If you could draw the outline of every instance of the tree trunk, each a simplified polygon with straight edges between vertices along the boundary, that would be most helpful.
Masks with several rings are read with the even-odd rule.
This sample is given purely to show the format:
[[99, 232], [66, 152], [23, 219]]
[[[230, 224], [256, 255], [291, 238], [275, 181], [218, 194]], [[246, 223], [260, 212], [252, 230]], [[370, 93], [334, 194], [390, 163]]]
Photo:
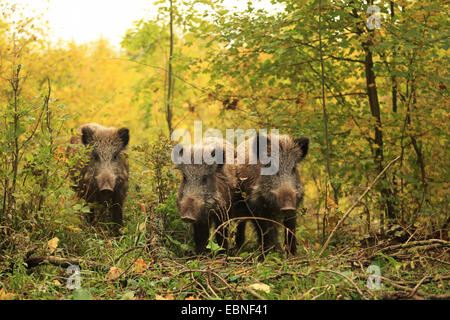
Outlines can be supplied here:
[[[374, 132], [375, 137], [374, 140], [375, 144], [374, 151], [374, 161], [377, 167], [378, 174], [383, 170], [383, 162], [384, 158], [383, 151], [383, 137], [380, 106], [378, 98], [378, 94], [376, 84], [376, 78], [373, 69], [373, 57], [370, 48], [370, 42], [363, 43], [363, 48], [365, 52], [365, 68], [366, 86], [370, 109], [372, 115], [376, 121]], [[387, 179], [383, 176], [380, 191], [385, 208], [385, 212], [388, 219], [395, 219], [395, 213], [394, 206], [391, 199], [392, 193], [390, 189], [386, 185]]]
[[[326, 106], [325, 87], [324, 61], [323, 57], [322, 34], [322, 10], [321, 1], [319, 0], [319, 23], [318, 27], [319, 31], [319, 48], [320, 54], [321, 76], [321, 83], [322, 97], [321, 95], [322, 102], [323, 116], [324, 128], [326, 151], [326, 162], [328, 177], [331, 186], [333, 191], [334, 201], [337, 205], [339, 196], [338, 193], [338, 189], [332, 181], [331, 168], [330, 161], [331, 163], [330, 154], [329, 136], [328, 127], [328, 115]], [[327, 201], [325, 201], [325, 205], [327, 208]]]
[[173, 0], [170, 0], [170, 20], [169, 24], [170, 32], [170, 44], [169, 51], [168, 74], [168, 79], [167, 83], [168, 87], [167, 91], [166, 114], [166, 119], [168, 127], [169, 132], [169, 136], [171, 135], [173, 130], [172, 125], [172, 116], [173, 104], [172, 106], [173, 98], [173, 90], [172, 69], [173, 47]]
[[[397, 113], [397, 90], [398, 92], [397, 85], [397, 80], [395, 75], [393, 75], [391, 76], [392, 88], [391, 92], [392, 94], [392, 111], [395, 113]], [[390, 5], [390, 12], [392, 23], [393, 21], [395, 16], [395, 12], [394, 5], [395, 5], [391, 0]], [[392, 53], [393, 60], [395, 63], [396, 54], [395, 47]]]

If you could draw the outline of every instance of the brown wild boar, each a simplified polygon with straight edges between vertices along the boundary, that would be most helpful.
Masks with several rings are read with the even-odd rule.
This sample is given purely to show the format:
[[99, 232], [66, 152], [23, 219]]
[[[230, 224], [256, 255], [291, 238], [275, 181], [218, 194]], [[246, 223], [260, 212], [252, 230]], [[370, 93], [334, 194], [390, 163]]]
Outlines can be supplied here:
[[[259, 238], [260, 244], [263, 248], [263, 258], [267, 251], [272, 249], [281, 250], [278, 240], [277, 224], [268, 220], [280, 221], [285, 227], [285, 246], [288, 254], [296, 255], [296, 240], [295, 236], [296, 224], [296, 211], [303, 199], [304, 189], [297, 171], [297, 165], [308, 154], [309, 138], [303, 137], [294, 139], [287, 135], [258, 135], [249, 139], [237, 147], [237, 154], [245, 151], [245, 163], [236, 166], [237, 187], [241, 195], [240, 201], [236, 201], [233, 211], [236, 216], [245, 217], [243, 216], [262, 218], [252, 220]], [[267, 139], [266, 147], [262, 149], [278, 159], [278, 165], [274, 164], [278, 170], [273, 174], [261, 175], [261, 169], [270, 167], [270, 163], [263, 164], [260, 160], [261, 144], [260, 139]], [[247, 220], [243, 219], [238, 224], [236, 238], [236, 244], [239, 249], [245, 241], [245, 225]], [[272, 139], [277, 139], [279, 147], [275, 151], [271, 149]], [[251, 154], [257, 161], [252, 164], [249, 160]]]
[[[81, 145], [92, 148], [90, 150], [88, 163], [83, 164], [79, 163], [72, 171], [71, 175], [75, 183], [74, 187], [79, 197], [84, 199], [91, 204], [91, 213], [89, 216], [89, 222], [104, 222], [113, 224], [113, 229], [117, 232], [122, 223], [122, 207], [128, 191], [129, 166], [127, 156], [125, 151], [129, 141], [129, 129], [125, 128], [117, 129], [93, 123], [89, 123], [81, 126], [79, 130], [80, 135], [72, 137], [70, 143], [74, 145]], [[68, 147], [68, 153], [73, 155], [77, 151], [77, 147]]]
[[[185, 157], [184, 163], [177, 163], [176, 168], [182, 172], [182, 180], [178, 191], [177, 204], [182, 220], [193, 225], [195, 248], [197, 253], [205, 252], [210, 234], [210, 227], [214, 224], [216, 228], [229, 219], [230, 210], [232, 201], [232, 190], [235, 184], [234, 177], [234, 166], [226, 163], [226, 151], [231, 145], [222, 139], [216, 138], [205, 138], [202, 143], [183, 147], [179, 145], [180, 149], [174, 148], [174, 159], [176, 153], [179, 159]], [[219, 245], [227, 248], [228, 226], [225, 225], [216, 232], [216, 240]], [[196, 154], [201, 156], [199, 164], [195, 164], [194, 160]], [[212, 161], [205, 161], [204, 156], [208, 156]]]

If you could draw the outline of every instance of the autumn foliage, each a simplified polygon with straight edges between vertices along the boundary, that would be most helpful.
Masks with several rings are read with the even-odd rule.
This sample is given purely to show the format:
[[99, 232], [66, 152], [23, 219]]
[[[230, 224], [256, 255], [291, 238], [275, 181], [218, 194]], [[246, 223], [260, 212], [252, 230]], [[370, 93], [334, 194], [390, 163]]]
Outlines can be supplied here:
[[[0, 30], [0, 299], [14, 298], [13, 290], [22, 298], [42, 298], [42, 291], [31, 296], [20, 292], [19, 278], [10, 273], [10, 264], [19, 261], [25, 275], [25, 261], [34, 254], [72, 256], [113, 266], [100, 278], [109, 284], [129, 273], [142, 277], [162, 257], [184, 257], [193, 254], [193, 245], [176, 208], [175, 197], [179, 178], [170, 160], [171, 141], [168, 128], [193, 130], [193, 121], [201, 120], [205, 128], [277, 129], [286, 134], [311, 137], [309, 156], [298, 169], [305, 187], [305, 198], [296, 233], [301, 255], [312, 261], [346, 211], [394, 158], [399, 158], [343, 222], [327, 249], [326, 254], [335, 254], [337, 250], [360, 249], [383, 244], [392, 246], [402, 242], [436, 240], [437, 247], [448, 246], [449, 229], [449, 100], [447, 4], [438, 0], [416, 1], [379, 1], [381, 28], [373, 29], [366, 27], [368, 1], [312, 1], [276, 0], [274, 13], [256, 9], [251, 5], [237, 14], [216, 1], [204, 1], [204, 7], [196, 7], [193, 1], [160, 1], [158, 19], [136, 21], [134, 27], [125, 31], [120, 49], [103, 39], [83, 44], [49, 41], [46, 23], [38, 16], [30, 17], [7, 1], [1, 1]], [[79, 125], [91, 122], [130, 129], [130, 190], [124, 210], [125, 222], [121, 237], [114, 239], [86, 224], [82, 217], [89, 212], [88, 204], [77, 198], [70, 187], [69, 168], [86, 155], [81, 153], [72, 159], [65, 156], [69, 138]], [[302, 282], [302, 292], [288, 291], [252, 279], [244, 291], [234, 292], [226, 285], [244, 280], [250, 269], [245, 266], [231, 271], [224, 281], [228, 296], [224, 296], [205, 285], [207, 294], [184, 292], [185, 274], [200, 282], [214, 277], [222, 287], [221, 275], [204, 275], [193, 259], [186, 274], [171, 264], [159, 289], [146, 284], [125, 297], [175, 298], [195, 298], [255, 298], [255, 290], [272, 298], [312, 298], [311, 283]], [[366, 264], [380, 258], [397, 271], [401, 268], [384, 256], [390, 249], [362, 257]], [[251, 240], [238, 254], [245, 260], [256, 247], [255, 235], [249, 231]], [[349, 288], [344, 298], [373, 297], [369, 293], [360, 294], [349, 281], [344, 281]], [[320, 271], [335, 281], [327, 270], [311, 272], [316, 287], [322, 286]], [[256, 277], [276, 280], [276, 275], [260, 268]], [[53, 282], [54, 294], [62, 297], [66, 294]], [[330, 289], [323, 298], [343, 297]], [[287, 262], [287, 268], [297, 268], [301, 265]], [[210, 267], [214, 261], [198, 262]], [[446, 261], [448, 253], [436, 259]], [[448, 292], [448, 284], [439, 288]], [[443, 269], [448, 274], [448, 261]]]

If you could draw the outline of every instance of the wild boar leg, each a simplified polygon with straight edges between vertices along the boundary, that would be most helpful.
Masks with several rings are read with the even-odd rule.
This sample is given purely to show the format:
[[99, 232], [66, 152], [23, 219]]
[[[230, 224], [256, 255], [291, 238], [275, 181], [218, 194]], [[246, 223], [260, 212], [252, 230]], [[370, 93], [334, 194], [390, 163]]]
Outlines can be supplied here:
[[264, 257], [268, 252], [272, 250], [281, 251], [281, 247], [278, 241], [278, 236], [277, 227], [275, 223], [268, 221], [260, 219], [255, 219], [255, 228], [257, 232], [260, 246], [262, 246], [263, 252]]
[[123, 201], [117, 200], [115, 200], [111, 208], [111, 219], [114, 225], [114, 227], [118, 228], [122, 226], [122, 205]]
[[295, 237], [296, 223], [296, 216], [295, 214], [293, 215], [285, 218], [284, 221], [284, 226], [288, 229], [285, 229], [285, 246], [288, 253], [292, 255], [296, 255], [297, 251], [296, 236]]
[[241, 220], [239, 221], [238, 221], [236, 233], [236, 246], [238, 250], [243, 246], [245, 239], [246, 220]]
[[195, 248], [196, 252], [200, 254], [205, 252], [209, 237], [209, 222], [201, 219], [196, 222], [195, 222], [193, 226], [194, 228], [194, 236]]

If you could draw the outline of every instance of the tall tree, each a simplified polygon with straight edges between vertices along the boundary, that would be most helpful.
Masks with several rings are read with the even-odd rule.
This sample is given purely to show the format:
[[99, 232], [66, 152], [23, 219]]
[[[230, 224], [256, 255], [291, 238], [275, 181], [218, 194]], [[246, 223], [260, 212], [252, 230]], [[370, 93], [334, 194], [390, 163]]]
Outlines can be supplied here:
[[167, 81], [167, 89], [166, 112], [166, 119], [168, 127], [169, 135], [170, 136], [173, 130], [172, 127], [173, 91], [174, 83], [174, 79], [172, 79], [172, 70], [173, 48], [174, 44], [173, 23], [173, 0], [170, 0], [169, 13], [169, 56], [168, 60]]
[[[310, 1], [278, 0], [273, 2], [277, 7], [271, 12], [254, 9], [252, 0], [245, 11], [238, 15], [222, 10], [216, 16], [216, 41], [222, 44], [223, 51], [211, 51], [211, 62], [218, 95], [239, 99], [241, 108], [235, 110], [246, 118], [248, 126], [275, 127], [293, 134], [308, 134], [312, 137], [310, 167], [316, 176], [332, 176], [330, 180], [344, 195], [378, 175], [389, 161], [401, 154], [401, 160], [397, 168], [382, 177], [377, 187], [378, 194], [369, 200], [368, 207], [390, 223], [399, 218], [403, 221], [414, 221], [422, 214], [433, 211], [431, 203], [426, 207], [430, 185], [427, 180], [443, 171], [426, 163], [427, 156], [435, 159], [447, 152], [440, 146], [445, 140], [445, 128], [432, 126], [447, 95], [448, 75], [445, 71], [447, 48], [444, 40], [449, 31], [445, 29], [444, 16], [439, 14], [440, 1], [436, 0], [420, 2], [398, 2], [400, 9], [395, 11], [391, 1], [378, 2], [380, 13], [380, 29], [367, 29], [366, 23], [369, 17], [367, 10], [372, 3], [366, 0]], [[391, 19], [383, 19], [385, 11], [391, 13]]]

